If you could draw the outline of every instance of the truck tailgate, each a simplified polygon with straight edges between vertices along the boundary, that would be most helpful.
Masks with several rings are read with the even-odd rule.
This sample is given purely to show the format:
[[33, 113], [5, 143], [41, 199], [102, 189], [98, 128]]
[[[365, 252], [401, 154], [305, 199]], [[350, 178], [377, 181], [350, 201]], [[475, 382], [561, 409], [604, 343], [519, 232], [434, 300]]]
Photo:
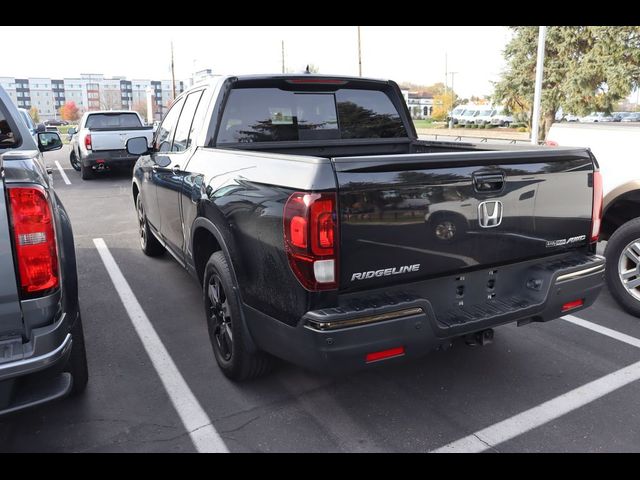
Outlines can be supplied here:
[[[22, 318], [14, 266], [14, 261], [8, 215], [7, 200], [5, 193], [4, 178], [0, 174], [0, 296], [0, 364], [5, 356], [5, 351], [2, 342], [4, 338], [22, 334], [23, 327]], [[0, 173], [2, 170], [2, 158], [0, 155]], [[10, 350], [6, 355], [11, 356]]]
[[587, 245], [590, 236], [592, 203], [593, 161], [586, 150], [541, 150], [483, 151], [456, 153], [420, 154], [333, 158], [339, 189], [341, 289], [354, 290], [490, 267], [532, 258], [548, 256]]
[[91, 130], [92, 149], [95, 151], [120, 150], [125, 150], [127, 140], [131, 138], [143, 136], [146, 137], [149, 143], [151, 135], [151, 130]]

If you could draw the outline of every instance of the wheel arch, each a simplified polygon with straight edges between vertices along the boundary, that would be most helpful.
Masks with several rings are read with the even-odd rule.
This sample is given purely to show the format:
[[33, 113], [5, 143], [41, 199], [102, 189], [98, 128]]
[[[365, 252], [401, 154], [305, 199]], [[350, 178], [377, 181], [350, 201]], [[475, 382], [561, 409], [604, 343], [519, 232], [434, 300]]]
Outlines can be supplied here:
[[603, 215], [601, 231], [601, 240], [608, 240], [617, 229], [632, 219], [640, 217], [640, 180], [634, 180], [621, 185], [606, 195], [603, 202]]

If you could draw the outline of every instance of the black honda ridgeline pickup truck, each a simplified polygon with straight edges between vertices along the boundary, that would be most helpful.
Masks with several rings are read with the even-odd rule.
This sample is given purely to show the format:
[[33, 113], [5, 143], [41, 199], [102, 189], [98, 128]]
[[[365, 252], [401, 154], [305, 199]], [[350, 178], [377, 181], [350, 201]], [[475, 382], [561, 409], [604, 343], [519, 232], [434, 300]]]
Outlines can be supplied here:
[[229, 378], [240, 380], [265, 373], [275, 356], [315, 370], [341, 372], [419, 355], [448, 346], [455, 337], [465, 337], [469, 343], [484, 344], [492, 339], [494, 326], [512, 322], [525, 323], [547, 321], [593, 304], [603, 284], [604, 261], [594, 253], [600, 225], [602, 185], [595, 158], [588, 149], [505, 146], [419, 140], [398, 86], [392, 81], [310, 75], [216, 77], [179, 95], [155, 134], [151, 148], [145, 138], [131, 138], [126, 145], [131, 155], [141, 155], [135, 166], [132, 189], [140, 227], [141, 249], [151, 257], [167, 251], [202, 283], [204, 305], [212, 346], [219, 366]]

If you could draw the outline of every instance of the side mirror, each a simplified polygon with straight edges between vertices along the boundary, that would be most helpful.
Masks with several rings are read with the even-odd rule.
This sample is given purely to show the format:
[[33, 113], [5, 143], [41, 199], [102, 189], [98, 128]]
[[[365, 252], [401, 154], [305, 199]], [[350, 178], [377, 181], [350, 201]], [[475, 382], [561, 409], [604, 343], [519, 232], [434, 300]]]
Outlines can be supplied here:
[[63, 145], [60, 137], [57, 132], [41, 132], [37, 134], [38, 140], [38, 147], [41, 152], [45, 152], [50, 151], [57, 150], [61, 149]]
[[126, 148], [127, 152], [131, 155], [138, 155], [138, 156], [147, 154], [149, 151], [147, 140], [145, 137], [134, 137], [136, 138], [131, 138], [127, 140], [126, 144]]
[[36, 126], [36, 133], [46, 132], [46, 126], [42, 123], [38, 123]]
[[73, 135], [77, 133], [76, 129], [72, 127], [68, 129], [67, 132], [68, 135]]

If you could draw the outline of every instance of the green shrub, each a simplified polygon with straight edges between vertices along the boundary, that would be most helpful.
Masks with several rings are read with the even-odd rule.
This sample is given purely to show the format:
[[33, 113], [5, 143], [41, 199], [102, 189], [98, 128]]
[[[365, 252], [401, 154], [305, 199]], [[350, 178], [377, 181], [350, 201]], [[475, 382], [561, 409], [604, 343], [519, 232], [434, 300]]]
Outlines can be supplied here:
[[526, 127], [522, 126], [517, 128], [517, 132], [527, 132], [528, 129]]
[[484, 125], [484, 128], [487, 129], [495, 128], [496, 126], [489, 123]]

